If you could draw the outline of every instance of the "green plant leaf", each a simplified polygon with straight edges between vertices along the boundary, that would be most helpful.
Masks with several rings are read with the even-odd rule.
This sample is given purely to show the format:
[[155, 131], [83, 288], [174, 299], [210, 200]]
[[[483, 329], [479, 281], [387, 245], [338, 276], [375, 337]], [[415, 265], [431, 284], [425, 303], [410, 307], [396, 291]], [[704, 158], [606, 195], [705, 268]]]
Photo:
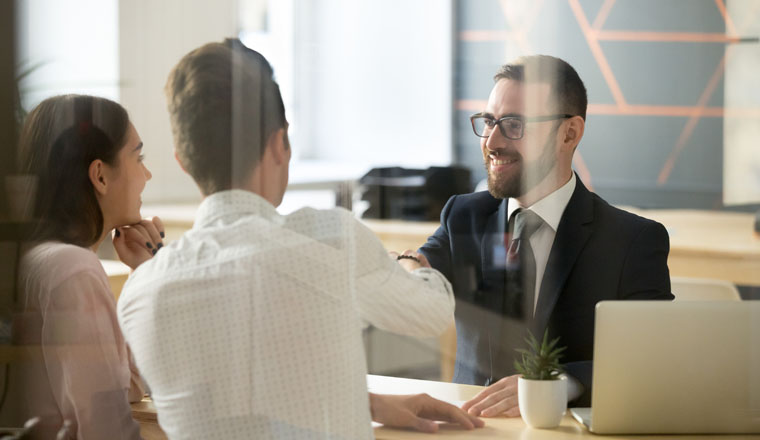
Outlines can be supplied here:
[[549, 333], [547, 328], [540, 343], [530, 331], [524, 339], [528, 348], [520, 348], [514, 349], [521, 355], [519, 360], [514, 361], [515, 370], [526, 379], [533, 380], [557, 380], [563, 371], [559, 360], [567, 347], [558, 347], [560, 337], [549, 341]]

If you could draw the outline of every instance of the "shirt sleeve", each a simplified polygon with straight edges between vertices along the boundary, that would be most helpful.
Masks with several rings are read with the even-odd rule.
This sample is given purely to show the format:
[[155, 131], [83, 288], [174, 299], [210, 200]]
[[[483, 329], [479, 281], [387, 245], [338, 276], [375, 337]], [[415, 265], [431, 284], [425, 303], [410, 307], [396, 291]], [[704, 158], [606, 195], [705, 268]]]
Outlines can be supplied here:
[[573, 376], [568, 374], [563, 374], [567, 379], [567, 401], [571, 402], [577, 399], [584, 393], [585, 389], [583, 385], [578, 379]]
[[455, 302], [451, 286], [447, 279], [435, 269], [423, 268], [408, 272], [390, 257], [374, 233], [358, 221], [354, 221], [356, 242], [357, 306], [362, 319], [383, 330], [416, 337], [429, 337], [438, 336], [453, 324]]
[[45, 304], [41, 304], [43, 315], [41, 343], [50, 386], [63, 418], [74, 422], [77, 430], [76, 437], [83, 440], [92, 439], [130, 439], [139, 438], [139, 426], [132, 417], [128, 397], [132, 375], [127, 348], [118, 326], [115, 310], [115, 302], [106, 282], [99, 274], [88, 271], [80, 271], [53, 287]]
[[432, 267], [441, 272], [449, 281], [453, 281], [452, 276], [454, 272], [452, 266], [450, 239], [448, 227], [448, 218], [452, 208], [455, 203], [457, 196], [453, 195], [447, 202], [442, 210], [440, 217], [440, 225], [432, 236], [429, 237], [426, 242], [419, 248], [419, 252], [425, 255]]

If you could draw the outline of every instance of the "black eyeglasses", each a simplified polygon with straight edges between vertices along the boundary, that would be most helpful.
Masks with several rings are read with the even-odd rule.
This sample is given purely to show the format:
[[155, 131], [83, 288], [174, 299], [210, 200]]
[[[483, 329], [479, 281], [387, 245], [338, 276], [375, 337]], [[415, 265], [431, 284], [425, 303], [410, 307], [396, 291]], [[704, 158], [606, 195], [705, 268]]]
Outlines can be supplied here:
[[474, 133], [481, 138], [488, 138], [493, 131], [494, 127], [498, 125], [501, 133], [505, 137], [512, 140], [518, 140], [523, 137], [525, 124], [531, 122], [540, 122], [571, 118], [575, 115], [561, 114], [544, 116], [528, 117], [507, 116], [496, 120], [489, 116], [478, 113], [470, 117]]

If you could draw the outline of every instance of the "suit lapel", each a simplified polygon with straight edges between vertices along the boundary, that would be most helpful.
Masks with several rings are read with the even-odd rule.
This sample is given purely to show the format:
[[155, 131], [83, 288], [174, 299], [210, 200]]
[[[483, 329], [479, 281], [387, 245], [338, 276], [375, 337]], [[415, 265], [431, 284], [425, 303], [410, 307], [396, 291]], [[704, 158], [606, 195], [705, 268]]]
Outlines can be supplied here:
[[489, 310], [501, 313], [503, 304], [505, 283], [506, 249], [504, 242], [506, 223], [507, 200], [503, 200], [499, 205], [498, 209], [489, 216], [481, 242], [481, 254], [482, 284], [479, 288], [483, 305]]
[[488, 218], [485, 224], [485, 228], [481, 241], [481, 278], [476, 301], [483, 312], [481, 316], [480, 325], [487, 342], [488, 358], [488, 367], [482, 366], [488, 384], [494, 380], [494, 367], [498, 365], [500, 354], [499, 350], [503, 326], [502, 309], [503, 311], [506, 282], [506, 254], [505, 239], [507, 200], [502, 200], [497, 209]]
[[572, 269], [577, 258], [593, 231], [593, 200], [592, 195], [585, 187], [576, 175], [576, 187], [562, 216], [548, 260], [540, 290], [533, 329], [535, 335], [539, 339], [544, 331], [564, 285]]

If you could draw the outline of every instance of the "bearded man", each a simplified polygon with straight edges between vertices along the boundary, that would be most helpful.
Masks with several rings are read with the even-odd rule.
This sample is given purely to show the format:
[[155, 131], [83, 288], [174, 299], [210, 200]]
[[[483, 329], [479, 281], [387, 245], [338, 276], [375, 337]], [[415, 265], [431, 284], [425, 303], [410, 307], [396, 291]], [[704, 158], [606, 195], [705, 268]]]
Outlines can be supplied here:
[[548, 329], [549, 338], [560, 338], [559, 344], [566, 347], [562, 361], [568, 377], [568, 399], [571, 406], [590, 406], [595, 303], [604, 300], [657, 299], [672, 300], [667, 262], [670, 238], [661, 224], [615, 208], [587, 189], [572, 170], [572, 157], [585, 131], [587, 99], [585, 86], [573, 67], [558, 58], [540, 55], [521, 58], [499, 69], [485, 110], [470, 117], [474, 132], [478, 136], [488, 177], [488, 191], [451, 197], [441, 213], [441, 226], [418, 251], [453, 284], [456, 297], [457, 350], [454, 382], [488, 386], [479, 395], [464, 404], [463, 409], [480, 416], [518, 416], [517, 379], [514, 368], [515, 348], [523, 347], [527, 330], [540, 339]]

